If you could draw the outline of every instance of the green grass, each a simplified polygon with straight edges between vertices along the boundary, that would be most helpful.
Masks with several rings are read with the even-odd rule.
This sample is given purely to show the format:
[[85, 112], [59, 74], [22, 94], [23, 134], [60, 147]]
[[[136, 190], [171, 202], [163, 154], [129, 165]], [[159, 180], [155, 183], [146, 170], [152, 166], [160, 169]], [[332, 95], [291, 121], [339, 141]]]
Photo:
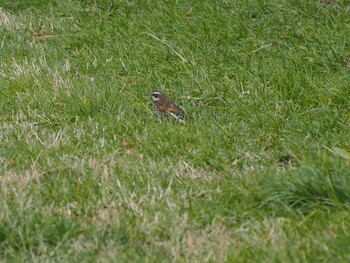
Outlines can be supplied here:
[[[136, 1], [79, 1], [1, 0], [0, 8], [0, 261], [9, 262], [342, 262], [349, 262], [350, 220], [350, 91], [350, 31], [349, 2], [333, 0], [329, 5], [315, 1]], [[170, 119], [158, 119], [153, 110], [150, 93], [161, 89], [186, 110], [188, 117], [184, 123]], [[49, 39], [34, 39], [33, 34], [42, 28]], [[288, 154], [297, 158], [290, 162], [281, 162]]]

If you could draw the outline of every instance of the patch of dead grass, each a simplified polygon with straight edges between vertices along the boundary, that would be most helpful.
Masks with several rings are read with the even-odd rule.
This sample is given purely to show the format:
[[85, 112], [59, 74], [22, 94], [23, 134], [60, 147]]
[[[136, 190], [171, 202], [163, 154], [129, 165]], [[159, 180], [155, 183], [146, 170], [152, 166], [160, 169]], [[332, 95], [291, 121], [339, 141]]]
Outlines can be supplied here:
[[7, 12], [2, 9], [4, 8], [0, 8], [0, 27], [3, 27], [10, 28], [12, 23], [11, 20], [11, 16]]

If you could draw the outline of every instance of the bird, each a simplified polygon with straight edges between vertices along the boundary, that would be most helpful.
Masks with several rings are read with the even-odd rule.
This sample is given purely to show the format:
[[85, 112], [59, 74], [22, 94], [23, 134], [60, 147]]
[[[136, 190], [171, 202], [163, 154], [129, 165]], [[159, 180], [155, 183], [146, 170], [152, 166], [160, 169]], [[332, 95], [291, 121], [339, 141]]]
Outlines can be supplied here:
[[151, 93], [155, 110], [158, 116], [161, 117], [169, 115], [174, 117], [176, 118], [183, 119], [185, 116], [185, 112], [179, 107], [169, 98], [163, 93], [159, 91], [156, 91]]

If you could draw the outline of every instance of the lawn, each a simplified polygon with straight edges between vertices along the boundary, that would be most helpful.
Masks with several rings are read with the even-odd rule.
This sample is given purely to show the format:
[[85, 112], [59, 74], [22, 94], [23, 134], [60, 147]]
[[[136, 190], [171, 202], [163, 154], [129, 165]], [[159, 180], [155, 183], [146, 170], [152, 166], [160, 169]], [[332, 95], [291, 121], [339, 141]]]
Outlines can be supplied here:
[[[213, 0], [173, 1], [133, 0], [51, 0], [0, 0], [0, 262], [350, 262], [350, 1], [286, 0]], [[187, 112], [184, 122], [171, 118], [157, 118], [150, 94], [155, 91], [163, 91]]]

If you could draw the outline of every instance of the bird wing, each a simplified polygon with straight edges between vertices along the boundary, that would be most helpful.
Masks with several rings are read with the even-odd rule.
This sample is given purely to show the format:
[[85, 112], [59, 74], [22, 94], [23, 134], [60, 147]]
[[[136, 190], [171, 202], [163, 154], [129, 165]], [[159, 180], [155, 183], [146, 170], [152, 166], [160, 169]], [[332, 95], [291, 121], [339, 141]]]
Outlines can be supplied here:
[[184, 113], [182, 109], [181, 109], [173, 103], [166, 105], [160, 105], [158, 108], [159, 111], [166, 112], [179, 116], [182, 116], [183, 117], [185, 113]]
[[172, 113], [177, 113], [181, 110], [176, 106], [177, 105], [171, 104], [167, 111], [171, 112]]

